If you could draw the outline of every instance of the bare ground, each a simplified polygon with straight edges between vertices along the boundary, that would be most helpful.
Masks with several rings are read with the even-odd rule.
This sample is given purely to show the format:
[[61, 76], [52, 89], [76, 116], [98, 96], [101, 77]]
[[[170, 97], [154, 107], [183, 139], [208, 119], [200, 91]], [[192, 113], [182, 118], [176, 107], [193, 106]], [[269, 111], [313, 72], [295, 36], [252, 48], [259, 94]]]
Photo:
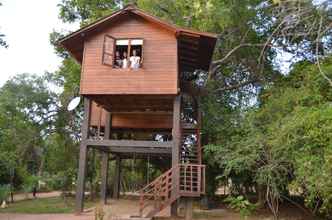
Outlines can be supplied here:
[[77, 216], [78, 215], [70, 214], [15, 214], [9, 213], [11, 214], [0, 214], [0, 220], [94, 220], [94, 216], [93, 213], [90, 213]]
[[[0, 214], [0, 220], [94, 220], [94, 210], [90, 209], [85, 211], [83, 215], [65, 214]], [[122, 199], [118, 200], [109, 200], [108, 205], [104, 207], [105, 213], [105, 220], [114, 219], [118, 219], [118, 217], [126, 217], [138, 215], [138, 207], [139, 201], [135, 199]], [[214, 210], [209, 210], [207, 211], [196, 209], [194, 215], [196, 219], [205, 220], [209, 219], [222, 220], [242, 220], [241, 216], [237, 213], [222, 207]], [[280, 220], [312, 220], [316, 219], [304, 215], [298, 210], [294, 208], [290, 207], [286, 207], [281, 210], [281, 215]], [[264, 210], [246, 219], [248, 220], [271, 220], [273, 219], [271, 215], [268, 211]], [[170, 209], [168, 208], [163, 211], [156, 219], [161, 220], [182, 219], [180, 218], [173, 218], [169, 217]]]
[[[54, 191], [50, 192], [41, 192], [36, 194], [36, 197], [39, 198], [44, 198], [57, 197], [61, 195], [61, 192], [59, 191]], [[26, 200], [28, 197], [28, 199], [33, 198], [32, 193], [24, 194], [25, 193], [20, 193], [18, 194], [14, 194], [13, 199], [14, 197], [14, 201], [19, 201]]]

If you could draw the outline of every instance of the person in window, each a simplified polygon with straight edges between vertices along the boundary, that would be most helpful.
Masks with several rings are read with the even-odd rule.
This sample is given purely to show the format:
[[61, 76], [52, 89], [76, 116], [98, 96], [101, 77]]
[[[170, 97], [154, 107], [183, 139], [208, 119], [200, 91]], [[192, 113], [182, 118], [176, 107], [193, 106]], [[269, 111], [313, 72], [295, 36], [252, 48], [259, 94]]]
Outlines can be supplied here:
[[122, 66], [122, 62], [123, 62], [121, 58], [120, 53], [119, 51], [116, 51], [115, 60], [115, 67], [117, 68], [121, 68]]
[[140, 58], [141, 60], [140, 56], [137, 56], [137, 51], [135, 50], [133, 50], [133, 56], [130, 57], [130, 67], [133, 69], [138, 69], [140, 66]]
[[125, 52], [123, 53], [122, 68], [126, 69], [127, 67], [128, 69], [128, 63], [127, 52]]

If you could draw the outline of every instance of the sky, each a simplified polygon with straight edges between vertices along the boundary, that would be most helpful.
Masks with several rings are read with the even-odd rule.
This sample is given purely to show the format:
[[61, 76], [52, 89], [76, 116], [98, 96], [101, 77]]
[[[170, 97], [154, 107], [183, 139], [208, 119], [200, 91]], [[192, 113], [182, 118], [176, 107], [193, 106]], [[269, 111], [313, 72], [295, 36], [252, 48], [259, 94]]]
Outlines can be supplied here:
[[55, 53], [53, 48], [49, 42], [49, 34], [54, 30], [74, 30], [78, 28], [79, 24], [64, 24], [58, 17], [59, 10], [57, 5], [61, 0], [0, 0], [2, 2], [2, 6], [0, 6], [0, 33], [6, 34], [5, 39], [10, 47], [6, 48], [0, 47], [0, 86], [2, 86], [5, 82], [16, 74], [25, 73], [43, 74], [45, 71], [54, 72], [60, 64], [61, 60]]

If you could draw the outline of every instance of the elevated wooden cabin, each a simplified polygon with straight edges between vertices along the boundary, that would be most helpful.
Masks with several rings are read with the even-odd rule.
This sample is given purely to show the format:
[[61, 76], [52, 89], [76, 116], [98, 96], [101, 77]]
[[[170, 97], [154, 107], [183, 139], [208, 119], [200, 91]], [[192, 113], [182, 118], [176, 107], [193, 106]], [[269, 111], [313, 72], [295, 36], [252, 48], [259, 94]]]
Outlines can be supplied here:
[[[197, 97], [199, 92], [188, 76], [196, 71], [208, 71], [217, 39], [215, 34], [195, 31], [173, 25], [159, 19], [139, 9], [132, 4], [72, 33], [60, 40], [60, 44], [82, 65], [80, 88], [80, 94], [84, 97], [85, 115], [82, 127], [82, 142], [80, 148], [80, 159], [77, 192], [77, 212], [81, 212], [83, 208], [84, 184], [86, 165], [87, 150], [92, 147], [100, 150], [103, 155], [101, 197], [106, 203], [107, 171], [109, 154], [114, 154], [118, 162], [118, 172], [121, 159], [125, 159], [132, 154], [143, 156], [163, 156], [169, 159], [172, 165], [166, 173], [141, 190], [141, 215], [151, 217], [168, 205], [172, 205], [173, 214], [175, 209], [175, 201], [180, 197], [196, 197], [204, 193], [204, 167], [201, 163], [200, 132], [200, 120], [199, 101]], [[162, 184], [163, 188], [158, 191], [163, 202], [146, 212], [146, 203], [150, 198], [151, 191], [157, 192], [157, 184]], [[192, 114], [187, 118], [184, 107], [184, 100], [189, 103]], [[124, 135], [129, 132], [144, 132], [148, 134], [143, 138], [133, 135]], [[163, 134], [165, 138], [156, 141], [155, 134]], [[119, 192], [119, 183], [115, 186], [115, 192]], [[115, 178], [119, 178], [119, 172]]]

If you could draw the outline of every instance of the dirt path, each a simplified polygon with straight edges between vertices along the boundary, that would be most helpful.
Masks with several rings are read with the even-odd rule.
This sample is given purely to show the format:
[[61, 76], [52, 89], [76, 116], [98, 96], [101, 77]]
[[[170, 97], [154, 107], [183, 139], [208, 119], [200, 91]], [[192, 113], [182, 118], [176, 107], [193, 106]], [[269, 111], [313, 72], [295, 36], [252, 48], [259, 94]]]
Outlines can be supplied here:
[[94, 216], [93, 213], [85, 214], [77, 216], [73, 214], [15, 214], [9, 213], [11, 214], [0, 214], [0, 220], [94, 220]]
[[[61, 192], [59, 191], [54, 191], [50, 192], [45, 192], [37, 193], [36, 196], [38, 198], [46, 198], [57, 197], [61, 195]], [[22, 193], [18, 194], [14, 194], [14, 201], [19, 201], [26, 200], [27, 198], [26, 199], [26, 194]], [[32, 193], [29, 193], [28, 195], [28, 199], [29, 199], [32, 198], [33, 198]]]
[[[0, 220], [94, 220], [94, 210], [95, 209], [92, 208], [85, 210], [85, 213], [81, 215], [67, 214], [22, 214], [8, 213], [0, 214]], [[112, 200], [113, 199], [108, 200], [108, 205], [104, 209], [105, 219], [109, 220], [110, 219], [116, 217], [127, 217], [131, 215], [138, 216], [139, 202], [137, 199], [128, 199]], [[239, 214], [225, 208], [218, 208], [220, 209], [206, 210], [197, 210], [196, 208], [195, 215], [196, 219], [205, 220], [211, 219], [216, 220], [242, 220]], [[281, 218], [279, 219], [286, 220], [312, 220], [316, 218], [305, 217], [301, 211], [297, 210], [292, 207], [287, 207], [282, 209]], [[271, 215], [267, 210], [259, 212], [248, 218], [248, 220], [271, 220], [273, 219]], [[159, 214], [159, 218], [156, 218], [156, 220], [179, 220], [179, 218], [169, 218], [170, 213], [170, 209], [166, 208]], [[40, 197], [45, 196], [45, 197], [57, 194], [55, 192], [51, 194], [46, 194], [40, 195]]]

